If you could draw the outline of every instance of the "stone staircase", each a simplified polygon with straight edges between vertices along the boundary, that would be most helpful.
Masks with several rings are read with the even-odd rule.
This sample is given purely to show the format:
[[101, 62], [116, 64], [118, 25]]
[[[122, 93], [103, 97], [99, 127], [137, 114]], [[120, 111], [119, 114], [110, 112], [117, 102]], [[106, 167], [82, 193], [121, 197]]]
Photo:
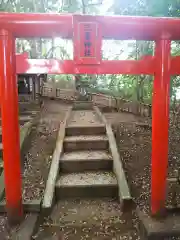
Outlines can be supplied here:
[[[113, 172], [112, 156], [110, 154], [108, 150], [109, 148], [109, 141], [106, 135], [106, 130], [104, 125], [98, 121], [92, 125], [87, 123], [90, 120], [85, 117], [83, 124], [82, 120], [80, 127], [78, 124], [78, 118], [73, 125], [69, 124], [66, 129], [66, 135], [64, 141], [64, 153], [60, 159], [59, 177], [57, 181], [55, 190], [56, 194], [56, 199], [61, 200], [62, 198], [77, 197], [88, 197], [92, 198], [97, 197], [114, 197], [118, 196], [118, 188], [116, 178]], [[86, 111], [85, 115], [91, 115], [91, 111]]]
[[[46, 239], [62, 239], [58, 237], [64, 235], [64, 239], [76, 240], [85, 239], [93, 239], [100, 240], [106, 239], [111, 240], [115, 236], [126, 233], [126, 228], [121, 228], [125, 222], [121, 207], [119, 200], [119, 186], [114, 169], [113, 158], [111, 154], [110, 141], [107, 132], [106, 125], [99, 117], [93, 109], [83, 107], [80, 111], [76, 104], [76, 110], [72, 111], [65, 129], [65, 135], [63, 143], [63, 152], [60, 157], [58, 175], [56, 179], [55, 190], [55, 205], [50, 215], [43, 225], [43, 231], [39, 232], [37, 240]], [[57, 238], [51, 236], [56, 234]], [[128, 224], [132, 224], [130, 220]]]

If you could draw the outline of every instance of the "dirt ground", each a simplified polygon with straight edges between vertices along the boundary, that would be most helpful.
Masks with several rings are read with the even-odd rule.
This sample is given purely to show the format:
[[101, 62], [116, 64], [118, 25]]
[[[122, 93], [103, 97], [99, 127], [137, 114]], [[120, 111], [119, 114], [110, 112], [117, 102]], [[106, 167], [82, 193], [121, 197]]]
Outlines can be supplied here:
[[134, 210], [128, 212], [124, 214], [122, 213], [120, 205], [117, 199], [107, 198], [101, 199], [77, 199], [61, 200], [56, 204], [50, 217], [44, 225], [40, 229], [39, 234], [36, 239], [39, 240], [48, 239], [46, 240], [51, 240], [54, 238], [51, 236], [59, 236], [58, 240], [140, 240], [139, 234], [137, 229], [138, 227], [138, 220]]
[[[131, 191], [133, 196], [133, 199], [140, 208], [145, 211], [149, 211], [150, 201], [150, 185], [151, 181], [150, 177], [151, 165], [151, 127], [136, 124], [139, 123], [147, 122], [151, 125], [151, 119], [145, 119], [126, 113], [106, 113], [105, 115], [108, 121], [112, 123], [115, 132], [121, 158], [126, 174]], [[170, 119], [169, 136], [169, 152], [168, 173], [168, 177], [174, 177], [176, 173], [176, 170], [180, 169], [180, 150], [179, 146], [180, 136], [180, 129], [178, 125], [174, 126], [173, 127], [172, 122]], [[172, 207], [176, 204], [180, 204], [180, 185], [167, 183], [167, 196], [166, 205]], [[178, 194], [174, 197], [175, 192]]]
[[[138, 121], [138, 118], [134, 117], [133, 121], [131, 122], [132, 116], [127, 116], [130, 114], [126, 114], [126, 121], [121, 122], [119, 121], [113, 123], [114, 129], [119, 150], [121, 158], [127, 178], [128, 182], [132, 195], [133, 199], [139, 207], [147, 208], [149, 207], [150, 179], [150, 171], [151, 149], [151, 129], [140, 127], [134, 123]], [[111, 119], [108, 120], [112, 121]]]
[[30, 136], [31, 140], [29, 150], [26, 155], [25, 169], [23, 175], [23, 196], [24, 200], [35, 199], [42, 198], [44, 190], [49, 170], [50, 165], [52, 158], [53, 151], [55, 147], [57, 134], [60, 126], [64, 119], [65, 113], [67, 110], [68, 106], [56, 101], [45, 101], [44, 106], [40, 114], [39, 120], [37, 126], [34, 127]]

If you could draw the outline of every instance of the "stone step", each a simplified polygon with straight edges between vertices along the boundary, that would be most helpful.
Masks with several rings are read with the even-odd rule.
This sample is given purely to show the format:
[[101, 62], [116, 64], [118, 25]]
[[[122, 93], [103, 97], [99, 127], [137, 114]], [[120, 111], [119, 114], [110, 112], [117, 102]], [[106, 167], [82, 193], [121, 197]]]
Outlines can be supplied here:
[[116, 178], [113, 172], [100, 171], [94, 172], [87, 171], [87, 172], [80, 173], [76, 173], [62, 174], [61, 175], [57, 181], [56, 186], [56, 198], [59, 199], [65, 198], [82, 197], [88, 197], [92, 198], [103, 197], [117, 197], [118, 195], [118, 187]]
[[96, 113], [95, 111], [85, 110], [77, 111], [72, 111], [70, 117], [68, 121], [68, 126], [87, 126], [92, 127], [94, 126], [103, 124], [103, 123]]
[[68, 151], [73, 152], [71, 151], [89, 150], [104, 150], [108, 149], [109, 145], [109, 143], [108, 139], [106, 135], [81, 135], [77, 136], [71, 136], [65, 137], [64, 142], [64, 148], [65, 152]]
[[112, 156], [106, 151], [76, 151], [74, 152], [64, 153], [60, 160], [60, 171], [64, 173], [79, 172], [85, 171], [102, 170], [111, 170], [113, 166]]
[[73, 125], [66, 127], [66, 136], [74, 136], [83, 134], [86, 135], [97, 135], [106, 134], [106, 129], [104, 124], [98, 124], [96, 125]]

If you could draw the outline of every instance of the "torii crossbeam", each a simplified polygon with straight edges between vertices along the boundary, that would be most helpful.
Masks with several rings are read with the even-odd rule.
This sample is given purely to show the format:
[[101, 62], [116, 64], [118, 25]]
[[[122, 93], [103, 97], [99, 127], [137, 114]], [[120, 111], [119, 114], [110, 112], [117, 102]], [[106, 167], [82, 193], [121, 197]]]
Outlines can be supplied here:
[[[107, 16], [65, 15], [51, 14], [22, 14], [0, 13], [0, 59], [1, 63], [0, 70], [0, 85], [3, 145], [3, 153], [5, 176], [6, 202], [9, 219], [13, 219], [16, 216], [22, 216], [22, 205], [21, 186], [20, 163], [19, 131], [18, 116], [18, 96], [16, 84], [16, 73], [21, 74], [35, 74], [39, 73], [56, 74], [145, 74], [154, 75], [153, 101], [152, 120], [152, 155], [151, 196], [151, 211], [153, 215], [159, 214], [164, 208], [165, 202], [166, 182], [168, 159], [168, 135], [169, 113], [169, 98], [170, 76], [180, 74], [180, 57], [171, 57], [170, 50], [171, 40], [180, 40], [180, 19], [174, 18], [131, 17], [125, 16], [115, 16], [113, 17]], [[55, 37], [57, 36], [72, 39], [74, 46], [74, 59], [62, 61], [58, 60], [28, 59], [26, 54], [15, 56], [15, 37]], [[141, 59], [137, 61], [103, 61], [101, 57], [101, 51], [102, 39], [113, 39], [126, 40], [130, 39], [143, 40], [155, 40], [155, 56], [145, 56]]]

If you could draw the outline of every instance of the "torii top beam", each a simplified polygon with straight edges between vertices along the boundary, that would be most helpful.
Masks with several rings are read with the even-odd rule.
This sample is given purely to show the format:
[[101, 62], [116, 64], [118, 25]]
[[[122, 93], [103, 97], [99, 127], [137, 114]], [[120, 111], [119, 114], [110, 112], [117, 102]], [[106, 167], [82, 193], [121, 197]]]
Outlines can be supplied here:
[[[120, 39], [125, 40], [129, 39], [144, 40], [155, 40], [160, 39], [180, 40], [180, 18], [162, 18], [148, 17], [114, 16], [89, 16], [89, 18], [98, 23], [102, 26], [102, 37], [105, 39]], [[34, 14], [0, 13], [0, 24], [1, 28], [5, 28], [13, 32], [15, 37], [48, 37], [59, 36], [65, 38], [73, 38], [73, 15], [51, 14]]]

